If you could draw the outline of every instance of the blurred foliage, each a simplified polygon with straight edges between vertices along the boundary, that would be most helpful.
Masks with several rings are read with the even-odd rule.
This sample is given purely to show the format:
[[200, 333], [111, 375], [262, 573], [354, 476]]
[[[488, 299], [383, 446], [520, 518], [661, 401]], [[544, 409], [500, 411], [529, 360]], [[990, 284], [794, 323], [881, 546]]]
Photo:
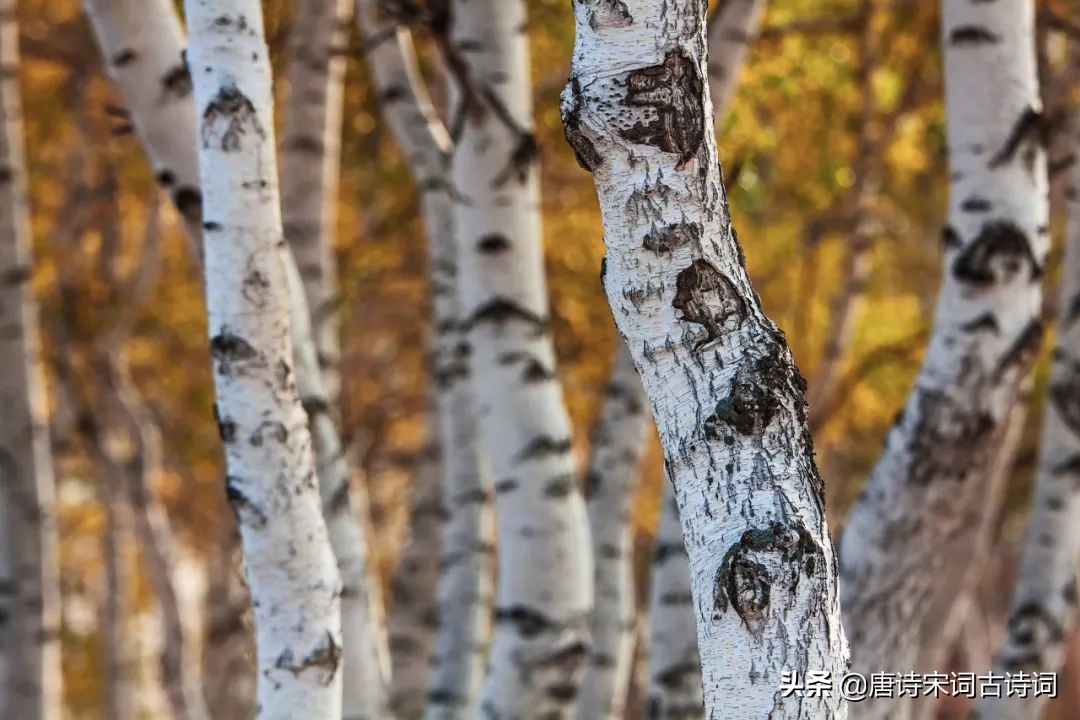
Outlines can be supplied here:
[[[62, 506], [65, 683], [73, 718], [98, 717], [101, 699], [95, 618], [102, 591], [100, 471], [81, 428], [94, 404], [92, 359], [95, 340], [123, 300], [116, 283], [141, 263], [143, 233], [156, 191], [150, 171], [105, 77], [77, 0], [23, 0], [19, 7], [24, 49], [23, 79], [37, 262], [35, 271], [49, 371]], [[858, 0], [770, 0], [764, 37], [754, 46], [731, 113], [718, 123], [731, 208], [756, 286], [770, 315], [786, 330], [804, 374], [814, 378], [851, 226], [840, 218], [857, 176], [857, 142], [863, 98], [856, 76], [858, 40], [847, 19], [857, 13]], [[871, 24], [876, 53], [870, 102], [871, 129], [885, 138], [882, 171], [871, 202], [875, 233], [867, 301], [845, 368], [854, 380], [841, 405], [817, 436], [818, 456], [829, 487], [834, 532], [868, 471], [917, 371], [938, 282], [940, 233], [947, 194], [937, 3], [894, 0], [880, 3]], [[403, 536], [411, 476], [425, 427], [427, 308], [424, 241], [410, 174], [381, 120], [356, 37], [349, 63], [338, 242], [344, 323], [345, 430], [363, 482], [370, 484], [378, 540], [374, 549], [384, 576], [392, 568]], [[567, 76], [574, 29], [566, 0], [530, 0], [537, 133], [542, 152], [546, 257], [560, 371], [582, 461], [607, 372], [615, 332], [598, 278], [603, 239], [591, 177], [579, 169], [563, 139], [557, 99]], [[166, 440], [167, 470], [157, 490], [164, 498], [181, 541], [198, 558], [213, 554], [227, 522], [219, 444], [212, 419], [202, 293], [179, 225], [169, 209], [159, 282], [141, 314], [128, 348], [136, 383], [154, 409]], [[643, 594], [661, 479], [659, 452], [653, 443], [635, 511]], [[1036, 445], [1044, 362], [1005, 527], [1019, 534]], [[286, 0], [264, 2], [279, 78], [291, 10]], [[431, 45], [421, 38], [420, 48], [436, 99], [444, 95]], [[830, 28], [800, 31], [794, 23], [823, 19]], [[150, 601], [138, 583], [130, 600], [139, 609]], [[1039, 3], [1065, 14], [1069, 0]], [[126, 562], [136, 562], [136, 548], [125, 547]], [[895, 112], [904, 97], [911, 108]]]

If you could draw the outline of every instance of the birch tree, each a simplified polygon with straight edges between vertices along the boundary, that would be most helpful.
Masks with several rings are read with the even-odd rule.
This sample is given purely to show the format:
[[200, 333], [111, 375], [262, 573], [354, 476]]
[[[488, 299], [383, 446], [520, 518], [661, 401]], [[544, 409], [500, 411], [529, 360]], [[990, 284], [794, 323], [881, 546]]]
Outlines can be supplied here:
[[694, 601], [691, 592], [691, 572], [674, 487], [669, 478], [665, 478], [661, 515], [654, 546], [650, 608], [648, 671], [648, 691], [645, 715], [651, 720], [692, 720], [705, 718], [702, 690], [702, 671], [695, 627]]
[[494, 630], [479, 712], [486, 717], [561, 716], [570, 712], [578, 691], [588, 643], [592, 588], [592, 565], [586, 513], [571, 453], [570, 425], [556, 373], [543, 264], [536, 144], [533, 134], [525, 3], [520, 0], [471, 0], [452, 3], [448, 61], [457, 68], [451, 106], [458, 132], [452, 163], [461, 312], [472, 361], [472, 383], [483, 446], [495, 482], [499, 561]]
[[400, 23], [403, 17], [380, 11], [375, 0], [358, 0], [357, 9], [365, 33], [368, 61], [388, 125], [393, 132], [419, 188], [422, 220], [428, 239], [428, 254], [434, 333], [430, 362], [433, 374], [442, 470], [442, 526], [438, 594], [438, 628], [429, 683], [427, 718], [468, 718], [474, 715], [490, 629], [492, 590], [491, 544], [492, 534], [491, 481], [481, 460], [477, 423], [477, 410], [469, 381], [473, 372], [470, 347], [463, 332], [462, 293], [450, 172], [451, 138], [435, 112], [419, 72], [410, 34]]
[[[341, 599], [344, 637], [342, 672], [351, 679], [345, 685], [345, 708], [351, 716], [385, 712], [388, 654], [377, 592], [373, 592], [368, 564], [363, 487], [352, 488], [330, 397], [322, 381], [303, 287], [291, 253], [283, 254], [292, 321], [289, 326], [296, 363], [292, 366], [312, 436], [323, 509], [344, 587]], [[188, 229], [197, 226], [201, 210], [201, 183], [190, 148], [198, 145], [189, 74], [181, 97], [171, 97], [166, 107], [148, 102], [141, 93], [153, 94], [175, 68], [173, 58], [182, 56], [184, 37], [173, 6], [165, 0], [143, 3], [130, 0], [87, 0], [85, 5], [104, 58], [133, 55], [120, 72], [113, 63], [111, 74], [129, 109], [133, 124], [155, 166], [170, 168], [176, 178], [192, 178], [189, 192], [173, 195], [174, 201], [185, 200], [189, 204], [176, 206], [186, 215]], [[162, 22], [142, 15], [172, 15], [175, 22]]]
[[282, 210], [285, 233], [302, 278], [308, 306], [313, 314], [313, 329], [322, 378], [334, 408], [340, 395], [340, 326], [337, 316], [338, 295], [334, 249], [346, 54], [353, 11], [353, 0], [298, 0], [293, 7], [288, 74], [288, 95], [285, 103], [283, 137], [281, 150], [282, 190]]
[[[945, 0], [942, 20], [946, 78], [946, 101], [951, 188], [948, 225], [944, 232], [944, 266], [933, 335], [913, 391], [846, 525], [841, 548], [845, 619], [851, 635], [855, 669], [864, 673], [914, 667], [920, 650], [918, 632], [928, 610], [958, 590], [938, 549], [962, 546], [964, 536], [977, 531], [977, 524], [963, 522], [970, 504], [983, 502], [984, 486], [1020, 385], [1041, 338], [1040, 285], [1048, 242], [1045, 162], [1034, 47], [1034, 7], [1028, 0], [1002, 0], [992, 3]], [[904, 717], [910, 710], [902, 700], [879, 699], [860, 705], [860, 717]]]
[[723, 0], [709, 21], [708, 30], [708, 75], [715, 122], [719, 123], [725, 116], [737, 84], [737, 78], [749, 49], [760, 27], [766, 6], [765, 0]]
[[0, 712], [5, 717], [56, 720], [61, 712], [61, 678], [59, 632], [59, 588], [54, 483], [44, 383], [39, 357], [37, 309], [30, 282], [32, 276], [31, 235], [19, 79], [20, 61], [15, 0], [1, 0], [0, 5], [0, 209], [0, 328], [0, 401], [4, 409], [0, 422], [0, 480], [5, 504], [2, 549], [9, 554], [2, 563], [9, 583], [0, 587], [5, 611], [3, 636], [4, 670]]
[[[644, 394], [629, 352], [619, 338], [601, 413], [594, 431], [589, 469], [585, 477], [585, 488], [595, 564], [594, 579], [595, 602], [591, 620], [592, 640], [575, 714], [581, 720], [616, 720], [623, 717], [629, 684], [637, 632], [637, 616], [634, 597], [633, 537], [630, 513], [649, 426]], [[692, 623], [688, 608], [686, 618]]]
[[[1080, 415], [1077, 411], [1080, 394], [1080, 187], [1080, 163], [1073, 163], [1067, 193], [1068, 220], [1057, 320], [1058, 333], [1042, 430], [1042, 446], [1028, 528], [1023, 545], [1019, 571], [1003, 643], [996, 658], [995, 669], [1000, 672], [1060, 672], [1065, 662], [1068, 638], [1075, 624], [1077, 596], [1077, 567], [1080, 557], [1080, 501], [1076, 480], [1080, 467]], [[1006, 720], [1039, 717], [1046, 707], [1046, 697], [985, 698], [980, 704], [979, 717], [991, 720]], [[1080, 113], [1074, 108], [1071, 120], [1071, 149], [1080, 148]], [[1074, 67], [1080, 67], [1080, 52], [1073, 50]]]
[[656, 419], [679, 509], [689, 558], [707, 717], [839, 717], [845, 714], [839, 698], [785, 698], [778, 691], [781, 671], [843, 673], [848, 659], [840, 624], [836, 564], [823, 510], [823, 490], [806, 425], [802, 383], [783, 335], [765, 315], [751, 287], [729, 217], [717, 159], [706, 79], [704, 4], [637, 0], [617, 3], [576, 0], [577, 33], [571, 79], [562, 99], [567, 138], [583, 166], [593, 173], [599, 196], [607, 249], [602, 275], [615, 320], [633, 355]]
[[338, 718], [342, 713], [340, 580], [322, 515], [310, 435], [294, 376], [289, 311], [289, 289], [282, 232], [274, 142], [272, 80], [260, 5], [252, 0], [189, 0], [184, 4], [192, 32], [189, 50], [198, 122], [200, 176], [203, 200], [206, 292], [217, 403], [215, 411], [226, 453], [228, 472], [226, 491], [239, 523], [255, 616], [260, 718]]

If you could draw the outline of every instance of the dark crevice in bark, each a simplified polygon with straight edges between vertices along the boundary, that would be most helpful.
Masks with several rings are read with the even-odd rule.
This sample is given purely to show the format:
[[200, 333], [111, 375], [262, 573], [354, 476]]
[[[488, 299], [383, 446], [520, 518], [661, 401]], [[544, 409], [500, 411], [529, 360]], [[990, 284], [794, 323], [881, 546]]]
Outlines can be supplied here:
[[632, 108], [650, 108], [654, 115], [619, 131], [621, 136], [632, 142], [651, 145], [680, 156], [679, 169], [696, 156], [704, 137], [705, 121], [703, 101], [703, 83], [696, 62], [681, 50], [668, 53], [663, 63], [630, 72], [626, 78], [627, 93], [623, 103]]

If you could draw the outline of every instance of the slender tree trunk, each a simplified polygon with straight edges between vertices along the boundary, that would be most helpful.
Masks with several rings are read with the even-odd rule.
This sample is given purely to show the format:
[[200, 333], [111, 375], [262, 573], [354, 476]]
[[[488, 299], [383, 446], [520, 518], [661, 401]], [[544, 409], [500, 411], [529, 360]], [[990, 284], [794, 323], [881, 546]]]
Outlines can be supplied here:
[[[629, 352], [619, 338], [603, 406], [592, 439], [593, 444], [585, 486], [595, 564], [594, 574], [595, 602], [591, 619], [592, 641], [575, 715], [578, 720], [619, 720], [623, 715], [628, 692], [637, 631], [633, 566], [633, 531], [630, 514], [649, 428], [649, 419], [642, 387]], [[691, 626], [690, 639], [696, 644], [692, 616], [687, 607], [685, 616]]]
[[[998, 0], [992, 3], [946, 0], [943, 15], [951, 192], [949, 224], [944, 233], [945, 264], [933, 335], [917, 383], [845, 528], [842, 547], [843, 601], [857, 672], [934, 669], [914, 667], [920, 652], [919, 628], [929, 610], [957, 591], [940, 551], [941, 546], [963, 547], [963, 536], [976, 532], [979, 525], [966, 522], [970, 505], [985, 502], [986, 481], [1021, 382], [1041, 340], [1040, 285], [1048, 239], [1045, 159], [1035, 65], [1033, 4], [1028, 0]], [[879, 699], [860, 704], [860, 717], [905, 717], [908, 710], [902, 700]]]
[[471, 718], [474, 713], [489, 639], [493, 581], [491, 556], [493, 528], [490, 480], [481, 461], [473, 395], [469, 386], [470, 354], [462, 327], [457, 251], [449, 174], [450, 138], [435, 113], [422, 80], [408, 30], [394, 26], [398, 19], [380, 15], [373, 0], [358, 0], [358, 12], [364, 26], [369, 61], [385, 115], [419, 185], [422, 218], [429, 242], [428, 266], [431, 279], [434, 338], [430, 360], [434, 382], [442, 467], [441, 515], [443, 519], [438, 596], [438, 629], [428, 686], [428, 718]]
[[673, 484], [665, 477], [662, 510], [655, 540], [650, 604], [649, 683], [645, 717], [651, 720], [695, 720], [704, 718], [701, 664], [698, 650], [689, 562]]
[[238, 540], [235, 529], [226, 523], [221, 523], [221, 530], [210, 565], [206, 602], [204, 644], [202, 660], [205, 693], [213, 718], [248, 718], [254, 716], [255, 694], [255, 678], [250, 613], [250, 598], [238, 559]]
[[30, 283], [32, 271], [30, 226], [19, 79], [20, 64], [15, 0], [0, 0], [0, 245], [0, 393], [0, 475], [6, 503], [5, 549], [12, 554], [6, 561], [13, 585], [1, 589], [10, 596], [9, 632], [2, 649], [6, 654], [5, 696], [0, 699], [0, 713], [5, 717], [50, 720], [58, 719], [61, 708], [58, 565], [55, 508], [55, 492], [44, 384], [38, 353], [37, 310]]
[[192, 33], [189, 51], [197, 112], [206, 259], [206, 291], [217, 402], [216, 411], [228, 465], [227, 494], [238, 518], [254, 608], [257, 651], [259, 718], [339, 718], [342, 710], [340, 579], [320, 507], [312, 443], [293, 370], [293, 349], [290, 337], [290, 283], [282, 234], [274, 142], [272, 80], [260, 5], [253, 0], [188, 0], [185, 5]]
[[423, 449], [415, 475], [409, 522], [409, 536], [394, 574], [392, 586], [393, 602], [388, 624], [391, 665], [390, 710], [397, 720], [419, 720], [424, 712], [438, 623], [436, 596], [439, 573], [440, 535], [442, 516], [441, 460], [434, 427], [436, 421], [433, 412], [429, 414], [428, 441]]
[[294, 5], [288, 78], [289, 91], [284, 110], [284, 127], [281, 151], [283, 220], [285, 233], [302, 278], [308, 306], [313, 315], [313, 327], [320, 369], [332, 406], [337, 407], [340, 395], [340, 326], [337, 309], [338, 302], [337, 273], [334, 251], [346, 54], [353, 11], [353, 0], [297, 0]]
[[499, 553], [494, 632], [480, 703], [481, 718], [562, 717], [569, 713], [577, 696], [588, 645], [592, 590], [592, 562], [586, 514], [571, 453], [571, 429], [556, 372], [543, 263], [539, 188], [532, 111], [525, 3], [520, 0], [461, 0], [453, 3], [448, 58], [457, 67], [452, 106], [461, 128], [452, 163], [461, 309], [472, 365], [472, 383], [483, 444], [495, 482]]
[[[124, 550], [131, 541], [130, 513], [123, 499], [121, 468], [114, 462], [110, 451], [104, 448], [102, 453], [109, 458], [101, 484], [100, 501], [104, 511], [104, 528], [102, 540], [102, 551], [105, 577], [104, 590], [100, 612], [100, 650], [105, 717], [111, 720], [133, 720], [135, 713], [132, 663], [133, 659], [126, 626], [131, 608], [129, 597], [131, 586], [131, 576], [124, 557]], [[107, 443], [109, 439], [101, 438]]]
[[708, 76], [715, 120], [718, 124], [725, 117], [737, 84], [737, 79], [750, 46], [755, 38], [765, 12], [766, 0], [722, 0], [720, 7], [716, 10], [708, 25]]
[[763, 313], [749, 282], [730, 221], [717, 159], [705, 73], [705, 4], [637, 0], [615, 3], [596, 0], [576, 0], [577, 35], [571, 79], [562, 103], [567, 136], [583, 166], [593, 172], [600, 200], [607, 250], [602, 276], [616, 321], [633, 354], [656, 420], [678, 503], [687, 547], [702, 664], [706, 717], [842, 718], [845, 711], [839, 697], [786, 697], [779, 691], [782, 672], [828, 672], [838, 678], [846, 668], [847, 649], [840, 623], [836, 563], [825, 519], [823, 485], [816, 468], [805, 415], [804, 388], [783, 335]]
[[[356, 508], [364, 505], [363, 487], [357, 487], [355, 498], [349, 487], [349, 471], [343, 455], [331, 400], [322, 381], [305, 297], [291, 253], [283, 254], [285, 277], [290, 288], [291, 332], [295, 378], [311, 431], [325, 518], [344, 587], [341, 600], [344, 640], [345, 709], [349, 716], [385, 712], [388, 654], [377, 593], [367, 563], [366, 515]], [[195, 159], [187, 148], [197, 145], [195, 124], [182, 118], [196, 118], [188, 75], [184, 93], [163, 109], [131, 94], [152, 88], [156, 74], [169, 67], [170, 58], [180, 55], [184, 39], [178, 22], [161, 22], [141, 15], [176, 13], [171, 5], [130, 7], [127, 0], [85, 0], [105, 58], [119, 55], [139, 36], [139, 28], [153, 28], [124, 75], [113, 74], [131, 114], [133, 122], [155, 164], [172, 168], [177, 177], [194, 176], [191, 193], [173, 196], [176, 201], [187, 199], [189, 206], [177, 205], [189, 219], [201, 217], [201, 183], [196, 172], [187, 166]], [[169, 143], [158, 141], [167, 135]]]
[[[1080, 559], [1080, 463], [1080, 327], [1080, 164], [1073, 165], [1068, 193], [1068, 223], [1058, 310], [1058, 333], [1043, 424], [1041, 453], [1033, 500], [1004, 641], [996, 656], [995, 669], [1000, 672], [1060, 672], [1065, 662], [1068, 639], [1075, 625], [1077, 597], [1077, 566]], [[1039, 717], [1046, 709], [1046, 696], [986, 699], [980, 703], [980, 717], [990, 720], [1008, 720]], [[1080, 148], [1080, 111], [1074, 111], [1071, 130], [1073, 150]], [[1075, 52], [1074, 62], [1080, 61], [1080, 52]]]

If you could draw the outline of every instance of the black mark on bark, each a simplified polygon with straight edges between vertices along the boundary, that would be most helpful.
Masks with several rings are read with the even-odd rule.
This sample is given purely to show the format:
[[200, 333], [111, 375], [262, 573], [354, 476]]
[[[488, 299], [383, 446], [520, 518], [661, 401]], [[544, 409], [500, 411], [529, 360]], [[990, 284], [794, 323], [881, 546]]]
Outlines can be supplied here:
[[556, 457], [564, 455], [570, 452], [572, 447], [570, 438], [558, 439], [547, 436], [536, 436], [519, 454], [516, 461], [521, 462], [546, 459], [550, 457]]
[[508, 251], [511, 247], [511, 243], [505, 235], [497, 234], [489, 234], [482, 237], [477, 241], [477, 248], [481, 253], [489, 255], [498, 255]]
[[201, 135], [204, 147], [210, 147], [212, 142], [217, 141], [223, 152], [237, 152], [242, 148], [242, 138], [251, 134], [264, 139], [266, 134], [258, 119], [257, 112], [251, 100], [234, 85], [222, 86], [215, 98], [208, 104], [204, 112]]
[[582, 130], [580, 116], [583, 103], [579, 81], [575, 76], [570, 82], [570, 102], [563, 105], [563, 114], [564, 132], [566, 139], [574, 151], [577, 161], [582, 168], [591, 172], [602, 165], [603, 159], [592, 142]]
[[258, 354], [254, 347], [244, 339], [224, 329], [222, 332], [212, 338], [210, 346], [211, 357], [217, 364], [216, 372], [224, 376], [231, 375], [235, 366], [251, 362], [257, 358]]
[[975, 286], [988, 286], [1012, 279], [1026, 264], [1032, 281], [1041, 277], [1042, 269], [1033, 252], [1027, 234], [1019, 227], [1010, 221], [1000, 220], [985, 223], [978, 235], [960, 254], [953, 263], [952, 272], [957, 279]]
[[658, 254], [666, 254], [683, 247], [700, 244], [703, 234], [701, 225], [694, 222], [683, 222], [666, 226], [649, 232], [644, 239], [643, 244], [644, 248]]
[[1049, 141], [1049, 130], [1041, 110], [1028, 106], [1014, 124], [1006, 141], [1002, 148], [994, 156], [988, 165], [992, 168], [997, 168], [1011, 161], [1023, 147], [1025, 149], [1022, 158], [1028, 172], [1032, 172], [1037, 151], [1046, 147]]
[[291, 648], [285, 648], [275, 662], [275, 667], [290, 672], [295, 678], [307, 672], [314, 671], [319, 675], [321, 684], [328, 686], [333, 682], [339, 667], [342, 651], [340, 646], [331, 633], [327, 630], [325, 639], [304, 658], [297, 661]]
[[952, 30], [949, 37], [951, 45], [969, 45], [990, 44], [1000, 42], [1000, 37], [983, 27], [975, 26], [959, 26]]
[[679, 273], [676, 279], [676, 294], [672, 304], [674, 308], [681, 312], [683, 320], [701, 325], [707, 330], [707, 336], [696, 344], [695, 350], [738, 328], [746, 315], [746, 307], [735, 286], [727, 277], [706, 260], [698, 259]]
[[666, 152], [679, 154], [680, 169], [696, 155], [704, 137], [705, 119], [703, 103], [703, 82], [696, 62], [682, 51], [673, 51], [667, 55], [663, 63], [630, 72], [627, 78], [627, 95], [623, 103], [631, 107], [651, 108], [654, 115], [621, 131], [621, 135], [632, 142], [656, 146]]

